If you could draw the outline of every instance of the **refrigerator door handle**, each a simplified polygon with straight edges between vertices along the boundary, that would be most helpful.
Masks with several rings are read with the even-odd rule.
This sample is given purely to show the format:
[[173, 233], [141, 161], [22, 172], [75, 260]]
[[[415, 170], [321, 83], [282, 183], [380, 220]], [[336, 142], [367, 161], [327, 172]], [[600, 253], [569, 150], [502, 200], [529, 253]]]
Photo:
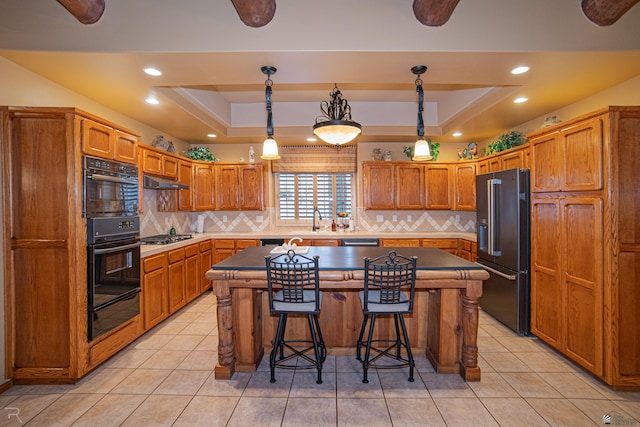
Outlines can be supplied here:
[[501, 272], [485, 265], [479, 263], [475, 263], [480, 266], [484, 269], [501, 277], [511, 281], [515, 281], [518, 277], [515, 275], [509, 275]]
[[497, 225], [499, 222], [499, 191], [497, 191], [497, 186], [502, 185], [502, 180], [494, 178], [487, 180], [487, 189], [488, 209], [487, 213], [488, 223], [488, 245], [487, 254], [495, 256], [501, 256], [501, 251], [496, 246], [498, 239], [497, 235], [499, 231]]

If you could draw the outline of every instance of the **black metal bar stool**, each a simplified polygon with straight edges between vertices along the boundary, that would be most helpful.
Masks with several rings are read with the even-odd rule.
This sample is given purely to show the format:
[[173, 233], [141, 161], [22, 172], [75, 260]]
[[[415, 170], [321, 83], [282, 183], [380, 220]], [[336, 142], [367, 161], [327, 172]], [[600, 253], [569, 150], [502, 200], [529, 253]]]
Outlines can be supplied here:
[[[392, 251], [387, 254], [373, 259], [365, 258], [364, 290], [359, 293], [364, 316], [357, 344], [357, 359], [362, 362], [363, 370], [363, 383], [368, 383], [368, 368], [372, 366], [381, 369], [409, 367], [409, 381], [413, 383], [414, 363], [403, 314], [412, 314], [415, 289], [415, 277], [417, 257], [407, 258]], [[395, 330], [395, 339], [373, 339], [373, 332], [377, 315], [393, 315]], [[395, 360], [389, 364], [375, 363], [384, 356]], [[363, 341], [365, 330], [370, 319], [367, 341]], [[360, 356], [363, 345], [365, 349], [364, 359]], [[376, 347], [372, 345], [385, 344], [385, 348]], [[406, 352], [406, 357], [402, 351], [403, 347]]]
[[[312, 258], [297, 254], [292, 249], [288, 252], [274, 257], [266, 256], [266, 261], [270, 310], [271, 314], [279, 314], [279, 319], [273, 343], [273, 348], [270, 354], [270, 367], [271, 375], [270, 382], [275, 382], [275, 368], [294, 369], [317, 369], [317, 383], [322, 384], [322, 365], [326, 357], [326, 350], [318, 320], [322, 298], [319, 288], [318, 255]], [[284, 340], [288, 314], [301, 315], [306, 315], [311, 335], [311, 340]], [[301, 365], [297, 364], [301, 359], [306, 362]]]

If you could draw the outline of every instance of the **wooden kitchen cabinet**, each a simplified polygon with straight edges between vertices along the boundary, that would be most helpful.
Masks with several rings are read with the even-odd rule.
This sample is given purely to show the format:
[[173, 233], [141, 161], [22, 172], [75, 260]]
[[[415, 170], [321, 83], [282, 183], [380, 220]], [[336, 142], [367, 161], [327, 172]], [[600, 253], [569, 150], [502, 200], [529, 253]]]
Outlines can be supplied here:
[[217, 164], [214, 166], [216, 191], [216, 210], [265, 210], [264, 185], [265, 185], [264, 170], [264, 166], [261, 164]]
[[453, 168], [455, 194], [453, 208], [454, 210], [469, 211], [476, 211], [476, 163], [467, 162], [459, 164], [455, 164]]
[[168, 265], [166, 252], [157, 255], [144, 258], [142, 262], [143, 268], [143, 274], [141, 288], [141, 306], [144, 325], [144, 329], [148, 330], [168, 317], [169, 313], [168, 302]]
[[141, 154], [142, 162], [142, 172], [175, 180], [178, 178], [178, 164], [179, 160], [178, 157], [163, 153], [162, 151], [151, 147], [144, 147]]
[[533, 133], [529, 135], [532, 153], [531, 278], [531, 327], [534, 334], [615, 388], [625, 390], [640, 390], [640, 327], [637, 321], [637, 303], [640, 299], [639, 281], [640, 275], [640, 194], [637, 190], [640, 179], [640, 159], [635, 154], [640, 143], [640, 107], [609, 107]]
[[[5, 304], [5, 349], [6, 361], [4, 375], [15, 384], [53, 384], [74, 383], [97, 365], [133, 341], [137, 332], [140, 315], [107, 333], [88, 343], [88, 304], [86, 219], [82, 218], [82, 156], [86, 154], [99, 157], [112, 156], [112, 140], [108, 141], [114, 130], [121, 130], [136, 139], [136, 133], [76, 108], [46, 108], [0, 107], [2, 164], [6, 187], [3, 192], [4, 235], [7, 240], [3, 253]], [[83, 132], [83, 124], [92, 126], [95, 131], [88, 131], [89, 139]]]
[[421, 247], [433, 247], [441, 249], [454, 255], [459, 255], [459, 239], [455, 238], [429, 238], [421, 240]]
[[420, 247], [420, 239], [397, 239], [385, 238], [380, 240], [380, 246], [383, 247]]
[[400, 209], [405, 210], [419, 210], [425, 208], [425, 178], [424, 165], [407, 162], [372, 162], [363, 162], [363, 197], [365, 209], [390, 210]]
[[435, 209], [451, 210], [453, 206], [453, 194], [454, 186], [452, 180], [452, 166], [445, 164], [427, 164], [425, 167], [426, 189], [426, 209], [437, 210]]
[[82, 152], [88, 155], [121, 162], [136, 164], [138, 159], [137, 147], [139, 135], [132, 132], [120, 130], [113, 127], [89, 118], [81, 118], [80, 123], [82, 131], [82, 138], [81, 142]]
[[213, 165], [208, 163], [193, 162], [194, 186], [194, 198], [195, 210], [199, 211], [215, 209], [215, 196], [214, 192], [215, 182], [215, 178]]
[[217, 263], [235, 254], [235, 241], [232, 239], [215, 239], [213, 242], [214, 256], [213, 254], [214, 264]]
[[193, 172], [192, 162], [180, 159], [178, 163], [178, 183], [186, 185], [190, 188], [178, 190], [178, 210], [183, 211], [190, 211], [194, 210], [194, 204], [193, 195], [194, 191], [193, 180], [194, 173]]
[[173, 313], [182, 307], [186, 302], [186, 284], [185, 279], [186, 275], [185, 260], [185, 248], [179, 248], [168, 252], [168, 304], [169, 314]]

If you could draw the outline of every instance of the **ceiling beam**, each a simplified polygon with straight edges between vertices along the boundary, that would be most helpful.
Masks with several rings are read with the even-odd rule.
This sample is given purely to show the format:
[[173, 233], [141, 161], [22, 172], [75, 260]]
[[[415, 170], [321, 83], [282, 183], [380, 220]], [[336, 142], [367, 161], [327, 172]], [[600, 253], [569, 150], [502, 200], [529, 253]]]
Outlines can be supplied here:
[[582, 0], [581, 4], [583, 12], [588, 19], [599, 26], [608, 26], [613, 24], [620, 18], [640, 0]]
[[105, 8], [105, 0], [56, 0], [61, 4], [80, 22], [86, 25], [95, 23], [100, 19], [104, 12]]
[[274, 17], [276, 6], [275, 0], [231, 0], [241, 20], [245, 25], [256, 28], [261, 27], [269, 23]]
[[413, 10], [415, 16], [419, 22], [426, 26], [435, 27], [441, 26], [448, 21], [459, 1], [460, 0], [413, 0]]

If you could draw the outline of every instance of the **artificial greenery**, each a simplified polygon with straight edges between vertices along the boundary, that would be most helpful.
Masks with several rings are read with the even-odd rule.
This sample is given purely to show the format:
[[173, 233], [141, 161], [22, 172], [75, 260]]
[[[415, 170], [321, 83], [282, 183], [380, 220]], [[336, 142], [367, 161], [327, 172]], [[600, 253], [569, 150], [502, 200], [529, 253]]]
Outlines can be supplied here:
[[525, 137], [521, 132], [517, 131], [510, 131], [502, 134], [494, 141], [489, 144], [484, 150], [486, 155], [491, 155], [511, 148], [523, 144], [525, 141]]
[[[439, 154], [439, 151], [440, 143], [436, 142], [433, 142], [429, 139], [427, 139], [428, 144], [429, 144], [431, 155], [432, 156], [431, 161], [436, 161]], [[414, 147], [413, 145], [409, 146], [403, 146], [403, 151], [406, 156], [410, 159], [412, 159], [413, 155]]]
[[191, 147], [186, 150], [183, 153], [185, 156], [195, 160], [214, 162], [218, 161], [219, 159], [215, 157], [214, 153], [207, 147]]

